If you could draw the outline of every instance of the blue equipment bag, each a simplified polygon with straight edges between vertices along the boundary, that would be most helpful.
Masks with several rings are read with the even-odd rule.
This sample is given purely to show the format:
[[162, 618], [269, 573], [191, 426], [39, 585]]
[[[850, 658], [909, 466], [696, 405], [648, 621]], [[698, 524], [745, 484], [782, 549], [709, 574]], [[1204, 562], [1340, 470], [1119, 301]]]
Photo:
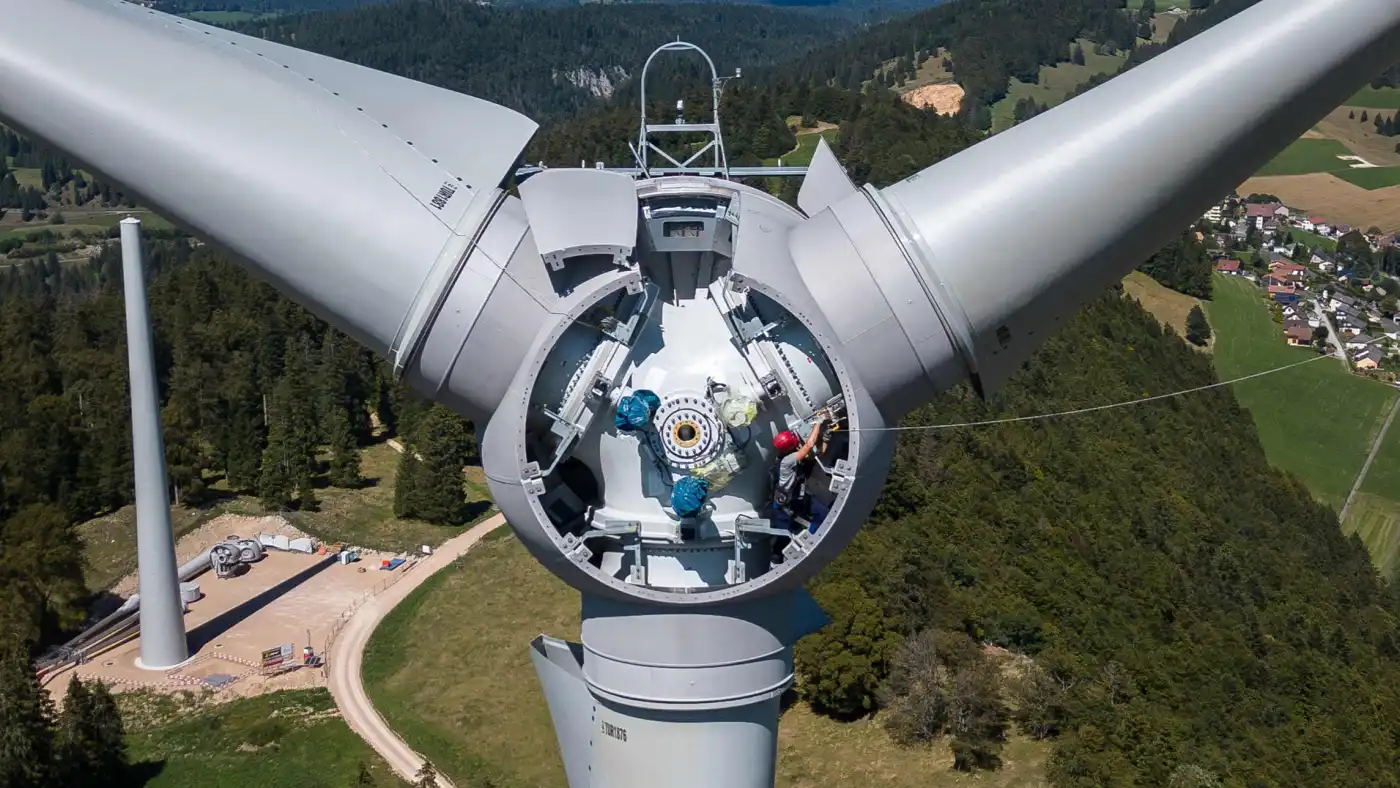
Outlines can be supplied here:
[[698, 516], [702, 511], [707, 501], [709, 485], [705, 480], [693, 477], [684, 477], [676, 482], [671, 491], [671, 506], [678, 516], [684, 518], [690, 518]]
[[614, 421], [616, 427], [619, 431], [630, 432], [644, 429], [649, 425], [652, 416], [661, 404], [658, 396], [652, 391], [642, 389], [621, 398], [617, 403]]

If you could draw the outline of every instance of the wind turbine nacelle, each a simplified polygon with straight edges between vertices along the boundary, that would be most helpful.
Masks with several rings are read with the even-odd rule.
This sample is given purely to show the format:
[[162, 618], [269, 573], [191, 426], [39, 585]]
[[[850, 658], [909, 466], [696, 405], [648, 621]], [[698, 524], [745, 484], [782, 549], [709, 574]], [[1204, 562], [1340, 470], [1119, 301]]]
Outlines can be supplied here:
[[[766, 193], [723, 180], [689, 176], [633, 180], [603, 170], [545, 170], [509, 196], [498, 187], [536, 128], [526, 117], [488, 102], [115, 0], [0, 0], [0, 118], [70, 154], [267, 278], [291, 297], [386, 357], [416, 390], [484, 424], [483, 463], [495, 499], [532, 553], [586, 595], [617, 601], [700, 607], [797, 588], [846, 545], [873, 506], [893, 456], [891, 427], [910, 409], [966, 379], [984, 393], [996, 388], [1087, 300], [1131, 269], [1382, 69], [1400, 58], [1400, 5], [1391, 0], [1268, 0], [1104, 85], [885, 189], [855, 188], [823, 142], [792, 209]], [[828, 513], [793, 517], [771, 506], [774, 434], [788, 429], [806, 435], [824, 411], [840, 418], [810, 487]], [[646, 417], [634, 424], [618, 412], [641, 401]], [[105, 46], [71, 48], [72, 40], [102, 40]]]

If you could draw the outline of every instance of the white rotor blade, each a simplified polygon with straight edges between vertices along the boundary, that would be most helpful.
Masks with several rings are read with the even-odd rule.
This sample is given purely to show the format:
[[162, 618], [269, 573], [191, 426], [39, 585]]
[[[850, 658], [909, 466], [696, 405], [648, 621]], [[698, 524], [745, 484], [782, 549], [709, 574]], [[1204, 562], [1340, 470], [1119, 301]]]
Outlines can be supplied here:
[[376, 350], [397, 356], [421, 332], [499, 197], [497, 187], [538, 126], [532, 120], [498, 105], [403, 78], [114, 0], [0, 0], [0, 120], [51, 144], [132, 191], [145, 203], [260, 270], [298, 301]]

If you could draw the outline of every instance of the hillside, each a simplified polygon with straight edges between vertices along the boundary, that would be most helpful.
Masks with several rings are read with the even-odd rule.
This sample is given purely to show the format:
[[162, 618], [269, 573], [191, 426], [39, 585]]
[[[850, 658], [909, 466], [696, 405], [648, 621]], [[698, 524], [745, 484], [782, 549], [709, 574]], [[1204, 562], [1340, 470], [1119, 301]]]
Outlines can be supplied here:
[[[815, 46], [838, 39], [853, 28], [849, 22], [755, 5], [686, 4], [682, 5], [598, 5], [551, 8], [499, 9], [446, 0], [407, 0], [390, 5], [267, 19], [244, 24], [243, 31], [490, 100], [521, 111], [540, 122], [561, 117], [609, 97], [638, 72], [649, 54], [660, 44], [681, 38], [705, 48], [722, 75], [799, 57]], [[654, 73], [649, 88], [660, 93], [681, 79], [669, 63]], [[695, 84], [699, 70], [683, 69], [683, 85]]]
[[[310, 11], [339, 10], [369, 5], [390, 3], [396, 0], [157, 0], [157, 7], [172, 13], [179, 13], [222, 22], [237, 22], [261, 16], [302, 13]], [[659, 0], [676, 4], [689, 3], [746, 4], [784, 8], [795, 12], [871, 22], [876, 22], [936, 5], [947, 0]], [[480, 4], [503, 8], [528, 7], [556, 7], [586, 5], [582, 0], [492, 0]], [[620, 4], [651, 2], [656, 0], [619, 0]]]
[[773, 73], [781, 80], [858, 88], [879, 72], [889, 85], [903, 79], [915, 79], [926, 61], [941, 49], [952, 52], [952, 78], [966, 91], [965, 110], [979, 128], [991, 127], [991, 105], [1007, 96], [1012, 77], [1031, 84], [1037, 80], [1040, 67], [1070, 61], [1072, 41], [1083, 36], [1118, 50], [1134, 48], [1139, 28], [1136, 15], [1122, 11], [1122, 0], [967, 0], [950, 3], [865, 29], [848, 39], [822, 46], [807, 56], [776, 68]]
[[[879, 509], [852, 547], [812, 585], [836, 623], [799, 647], [800, 694], [807, 700], [785, 712], [780, 728], [779, 785], [817, 788], [867, 782], [897, 786], [953, 786], [969, 779], [952, 769], [961, 737], [937, 734], [924, 744], [899, 745], [899, 696], [875, 693], [910, 634], [932, 630], [955, 645], [957, 632], [1034, 659], [994, 684], [1005, 698], [1006, 743], [983, 742], [1001, 768], [976, 780], [988, 785], [1167, 785], [1173, 774], [1204, 773], [1226, 785], [1393, 785], [1391, 722], [1400, 713], [1397, 602], [1375, 574], [1361, 544], [1340, 534], [1334, 514], [1314, 502], [1304, 487], [1268, 465], [1251, 421], [1227, 389], [1098, 415], [989, 428], [905, 434]], [[365, 657], [370, 691], [388, 719], [459, 782], [491, 780], [501, 786], [563, 786], [549, 721], [523, 646], [532, 634], [576, 635], [577, 595], [539, 569], [507, 536], [419, 590], [387, 620]], [[988, 406], [964, 389], [950, 393], [909, 419], [911, 424], [957, 422], [1054, 411], [1201, 385], [1215, 379], [1208, 359], [1167, 334], [1136, 303], [1111, 292], [1087, 308]], [[854, 702], [857, 720], [845, 722], [817, 711]], [[498, 570], [520, 579], [513, 595], [488, 580]], [[413, 648], [427, 637], [452, 647]], [[952, 674], [956, 651], [939, 652]], [[864, 692], [879, 712], [862, 715]], [[817, 659], [839, 647], [845, 660]]]

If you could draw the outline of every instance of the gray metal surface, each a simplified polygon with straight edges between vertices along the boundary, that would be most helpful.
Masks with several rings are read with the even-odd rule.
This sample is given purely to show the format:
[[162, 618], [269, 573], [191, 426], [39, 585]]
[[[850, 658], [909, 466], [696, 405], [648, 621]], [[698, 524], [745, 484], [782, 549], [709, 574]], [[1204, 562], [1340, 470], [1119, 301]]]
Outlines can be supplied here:
[[635, 184], [627, 175], [599, 170], [577, 169], [546, 170], [520, 184], [519, 191], [538, 252], [552, 268], [562, 267], [567, 258], [588, 255], [610, 255], [618, 265], [624, 265], [637, 240], [638, 214]]
[[582, 645], [541, 637], [532, 642], [532, 657], [553, 716], [571, 788], [653, 788], [660, 783], [673, 788], [765, 788], [772, 785], [776, 758], [778, 705], [793, 679], [792, 643], [824, 625], [827, 620], [804, 590], [718, 607], [674, 611], [583, 596]]
[[322, 317], [403, 366], [431, 323], [431, 318], [499, 195], [497, 187], [537, 125], [511, 110], [460, 94], [113, 0], [0, 0], [0, 119], [65, 150], [206, 240], [221, 246]]
[[121, 222], [124, 297], [126, 314], [133, 443], [133, 460], [139, 569], [141, 642], [140, 647], [140, 666], [153, 670], [165, 669], [184, 662], [189, 657], [183, 622], [183, 611], [170, 516], [161, 421], [142, 254], [141, 225], [138, 219], [128, 218]]

